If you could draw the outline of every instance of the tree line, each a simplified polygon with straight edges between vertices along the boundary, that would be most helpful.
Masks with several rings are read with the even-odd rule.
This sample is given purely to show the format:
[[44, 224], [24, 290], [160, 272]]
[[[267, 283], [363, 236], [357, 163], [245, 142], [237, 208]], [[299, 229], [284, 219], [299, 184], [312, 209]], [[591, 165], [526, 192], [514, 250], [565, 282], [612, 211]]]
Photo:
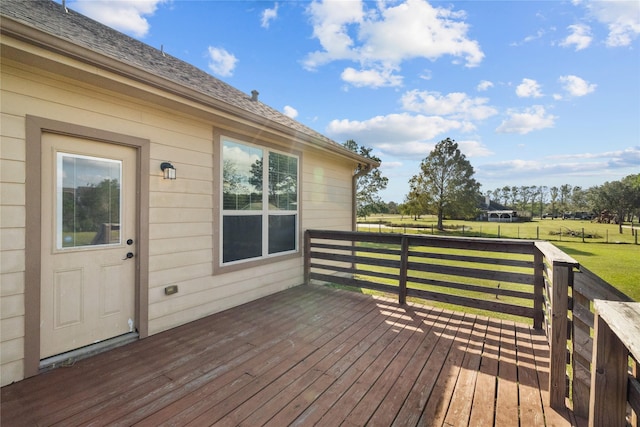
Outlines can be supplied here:
[[[438, 143], [428, 156], [421, 162], [419, 172], [409, 180], [410, 191], [401, 204], [382, 201], [378, 192], [386, 188], [388, 181], [377, 169], [369, 174], [361, 175], [357, 183], [357, 215], [364, 218], [375, 213], [397, 213], [418, 219], [422, 215], [437, 215], [440, 230], [443, 218], [458, 219], [475, 219], [479, 216], [485, 196], [507, 208], [518, 211], [519, 216], [529, 217], [554, 218], [578, 217], [618, 223], [631, 222], [636, 218], [640, 218], [640, 174], [630, 175], [618, 181], [609, 182], [585, 189], [580, 186], [563, 185], [559, 186], [506, 186], [481, 193], [480, 184], [475, 180], [473, 167], [460, 151], [457, 143], [450, 137]], [[371, 149], [359, 146], [355, 141], [349, 140], [344, 144], [347, 148], [364, 156], [380, 161], [380, 159], [371, 155]]]

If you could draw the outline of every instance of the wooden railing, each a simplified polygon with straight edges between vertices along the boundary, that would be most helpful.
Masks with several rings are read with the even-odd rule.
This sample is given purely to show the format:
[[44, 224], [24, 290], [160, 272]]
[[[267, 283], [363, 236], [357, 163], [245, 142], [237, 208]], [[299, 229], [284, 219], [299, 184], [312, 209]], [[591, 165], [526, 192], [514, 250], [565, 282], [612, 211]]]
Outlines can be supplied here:
[[[637, 374], [637, 361], [640, 356], [640, 303], [636, 303], [596, 300], [594, 304], [595, 313], [594, 330], [594, 348], [592, 360], [591, 383], [589, 405], [589, 426], [623, 426], [628, 423], [633, 426], [638, 426], [638, 415], [640, 411], [640, 385]], [[630, 356], [632, 365], [630, 369]]]
[[407, 297], [412, 297], [493, 312], [498, 312], [531, 319], [537, 328], [542, 327], [543, 317], [541, 289], [536, 290], [534, 272], [534, 245], [533, 241], [462, 238], [400, 234], [380, 234], [361, 232], [345, 232], [308, 230], [307, 235], [307, 279], [376, 290], [398, 295], [400, 303], [404, 303]]
[[629, 301], [625, 296], [578, 264], [575, 260], [548, 242], [528, 240], [468, 238], [423, 235], [309, 230], [305, 234], [305, 282], [316, 281], [376, 290], [397, 295], [399, 302], [403, 303], [410, 297], [495, 313], [508, 314], [529, 320], [536, 328], [545, 330], [550, 346], [549, 394], [551, 407], [561, 408], [565, 406], [566, 398], [572, 395], [574, 410], [580, 416], [588, 416], [591, 383], [592, 331], [594, 324], [592, 301], [596, 298], [619, 301]]
[[[572, 394], [573, 410], [576, 415], [587, 418], [590, 410], [590, 402], [594, 394], [593, 390], [598, 387], [592, 380], [594, 375], [593, 362], [594, 358], [597, 354], [597, 349], [594, 350], [594, 342], [596, 315], [595, 301], [632, 302], [630, 298], [582, 266], [575, 276], [572, 298], [571, 323], [571, 371], [570, 382]], [[628, 401], [630, 405], [628, 409], [629, 425], [638, 426], [638, 420], [637, 416], [640, 412], [640, 388], [637, 381], [630, 381]], [[638, 378], [638, 355], [631, 354], [625, 365], [629, 371], [629, 375]], [[631, 318], [625, 328], [632, 328], [634, 324]], [[640, 321], [640, 316], [635, 321], [635, 327]], [[636, 338], [636, 342], [640, 342], [640, 334]]]

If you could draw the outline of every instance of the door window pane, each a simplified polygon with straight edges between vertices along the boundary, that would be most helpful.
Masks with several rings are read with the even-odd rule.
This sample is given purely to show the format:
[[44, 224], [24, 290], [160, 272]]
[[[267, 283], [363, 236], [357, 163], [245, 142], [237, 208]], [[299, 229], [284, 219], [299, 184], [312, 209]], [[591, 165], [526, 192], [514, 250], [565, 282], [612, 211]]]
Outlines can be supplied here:
[[261, 149], [228, 141], [224, 141], [223, 146], [223, 210], [262, 210], [263, 176], [263, 153]]
[[262, 254], [262, 216], [258, 215], [247, 216], [231, 215], [226, 215], [223, 219], [223, 262], [230, 262], [250, 258], [260, 257]]
[[57, 153], [57, 230], [56, 237], [57, 249], [110, 244], [119, 244], [121, 240], [120, 223], [121, 201], [122, 162], [118, 160], [105, 159], [64, 153]]

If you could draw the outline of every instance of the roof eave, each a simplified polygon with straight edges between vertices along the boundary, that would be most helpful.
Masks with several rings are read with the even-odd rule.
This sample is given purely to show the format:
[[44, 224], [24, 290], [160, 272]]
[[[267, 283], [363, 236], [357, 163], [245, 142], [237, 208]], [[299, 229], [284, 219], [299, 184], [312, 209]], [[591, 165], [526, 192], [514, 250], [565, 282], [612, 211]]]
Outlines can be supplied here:
[[11, 37], [27, 43], [100, 69], [165, 92], [226, 114], [229, 118], [240, 117], [252, 123], [259, 128], [266, 128], [299, 140], [303, 143], [317, 148], [349, 159], [359, 164], [364, 164], [372, 168], [380, 167], [380, 163], [359, 155], [336, 143], [332, 144], [249, 111], [242, 109], [181, 84], [132, 65], [71, 42], [39, 29], [5, 16], [0, 16], [0, 35]]

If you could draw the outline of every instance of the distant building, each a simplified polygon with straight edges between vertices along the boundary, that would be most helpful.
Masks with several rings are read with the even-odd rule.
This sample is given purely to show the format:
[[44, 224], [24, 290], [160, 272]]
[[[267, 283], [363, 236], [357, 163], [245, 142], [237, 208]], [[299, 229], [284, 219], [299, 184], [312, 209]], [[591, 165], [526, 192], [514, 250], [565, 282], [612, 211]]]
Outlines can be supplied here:
[[500, 222], [516, 222], [520, 220], [517, 212], [503, 205], [491, 200], [489, 196], [486, 196], [479, 201], [479, 208], [481, 212], [478, 218], [479, 221]]
[[519, 221], [519, 218], [517, 212], [512, 210], [495, 210], [487, 212], [487, 220], [490, 222], [515, 222]]

